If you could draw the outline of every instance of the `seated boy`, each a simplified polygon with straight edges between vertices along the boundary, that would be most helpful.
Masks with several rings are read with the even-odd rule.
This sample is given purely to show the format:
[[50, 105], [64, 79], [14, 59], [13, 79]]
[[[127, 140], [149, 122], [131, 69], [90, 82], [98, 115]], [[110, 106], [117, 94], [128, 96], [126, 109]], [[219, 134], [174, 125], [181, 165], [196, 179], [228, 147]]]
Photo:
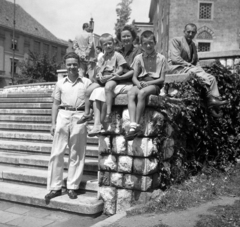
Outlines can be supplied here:
[[141, 134], [141, 129], [139, 124], [141, 116], [142, 116], [146, 105], [146, 98], [150, 95], [158, 95], [163, 84], [165, 79], [165, 73], [168, 68], [167, 62], [164, 56], [159, 53], [155, 52], [156, 39], [152, 31], [146, 31], [142, 32], [140, 39], [141, 44], [144, 51], [142, 54], [136, 56], [133, 62], [132, 68], [134, 69], [134, 72], [132, 80], [134, 85], [132, 89], [128, 93], [128, 107], [130, 118], [130, 129], [126, 136], [126, 139], [132, 140], [137, 136]]
[[[90, 102], [89, 98], [94, 89], [100, 87], [104, 87], [109, 89], [113, 91], [117, 85], [117, 81], [120, 79], [120, 75], [124, 72], [124, 69], [129, 67], [126, 62], [123, 56], [119, 53], [115, 51], [114, 45], [114, 41], [113, 36], [105, 32], [100, 38], [100, 43], [104, 51], [104, 55], [100, 59], [98, 63], [99, 67], [98, 74], [96, 75], [95, 82], [90, 85], [86, 92], [85, 97], [85, 112], [83, 116], [78, 123], [82, 123], [92, 119], [92, 115], [90, 113]], [[111, 111], [112, 101], [114, 96], [113, 92], [106, 92], [106, 101], [107, 109], [106, 122], [109, 122], [111, 117]]]

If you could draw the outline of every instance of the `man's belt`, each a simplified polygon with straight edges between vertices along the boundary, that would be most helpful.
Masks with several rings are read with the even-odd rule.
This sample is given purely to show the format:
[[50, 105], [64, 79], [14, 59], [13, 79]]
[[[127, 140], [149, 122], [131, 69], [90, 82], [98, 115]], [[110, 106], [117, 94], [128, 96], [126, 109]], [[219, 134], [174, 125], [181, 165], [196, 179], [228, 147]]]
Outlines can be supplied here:
[[84, 110], [84, 107], [77, 107], [79, 108], [72, 107], [66, 106], [68, 107], [60, 106], [59, 109], [62, 109], [70, 111], [77, 111]]

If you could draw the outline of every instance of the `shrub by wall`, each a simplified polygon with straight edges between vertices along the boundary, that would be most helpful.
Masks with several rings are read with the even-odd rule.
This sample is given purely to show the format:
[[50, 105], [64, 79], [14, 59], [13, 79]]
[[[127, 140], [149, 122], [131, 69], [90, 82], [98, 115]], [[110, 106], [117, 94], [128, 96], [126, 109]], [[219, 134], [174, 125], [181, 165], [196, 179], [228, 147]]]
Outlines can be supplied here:
[[[169, 124], [173, 127], [174, 135], [179, 143], [175, 143], [173, 156], [167, 160], [162, 156], [164, 152], [159, 152], [159, 159], [164, 160], [160, 166], [160, 171], [162, 176], [161, 187], [164, 188], [168, 187], [173, 183], [180, 182], [184, 179], [201, 171], [211, 173], [211, 169], [218, 169], [226, 172], [236, 161], [240, 154], [240, 79], [240, 75], [232, 73], [220, 64], [216, 62], [210, 66], [204, 67], [205, 71], [215, 76], [218, 82], [219, 89], [223, 99], [227, 99], [229, 104], [221, 108], [222, 117], [214, 117], [212, 111], [206, 108], [206, 86], [202, 84], [201, 80], [193, 76], [189, 81], [182, 83], [168, 83], [169, 89], [175, 89], [179, 92], [173, 97], [183, 101], [179, 104], [170, 104], [164, 101], [160, 112], [165, 115], [165, 127]], [[158, 147], [162, 147], [163, 142], [168, 136], [164, 127], [159, 125], [157, 141]]]

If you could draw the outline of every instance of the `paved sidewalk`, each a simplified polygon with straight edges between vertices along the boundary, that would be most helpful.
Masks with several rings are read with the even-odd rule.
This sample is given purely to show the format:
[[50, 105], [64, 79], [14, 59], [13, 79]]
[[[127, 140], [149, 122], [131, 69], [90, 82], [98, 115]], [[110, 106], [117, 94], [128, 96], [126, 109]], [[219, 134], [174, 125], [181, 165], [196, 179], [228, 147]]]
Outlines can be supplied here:
[[33, 207], [5, 201], [0, 200], [0, 227], [17, 227], [15, 226], [24, 227], [46, 227], [44, 226], [51, 227], [89, 227], [94, 224], [107, 218], [107, 216], [99, 214], [91, 217], [77, 214], [68, 213], [60, 211]]

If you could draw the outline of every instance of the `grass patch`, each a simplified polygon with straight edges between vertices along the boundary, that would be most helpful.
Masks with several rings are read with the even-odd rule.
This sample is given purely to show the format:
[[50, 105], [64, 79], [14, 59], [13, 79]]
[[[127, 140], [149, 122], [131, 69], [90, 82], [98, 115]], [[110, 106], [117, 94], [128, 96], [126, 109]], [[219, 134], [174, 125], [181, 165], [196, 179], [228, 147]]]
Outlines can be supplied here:
[[127, 212], [127, 215], [130, 216], [153, 212], [158, 213], [164, 213], [173, 211], [184, 210], [188, 208], [197, 206], [200, 204], [216, 199], [221, 196], [240, 196], [240, 192], [239, 188], [240, 182], [240, 162], [237, 165], [228, 170], [228, 172], [221, 172], [215, 169], [203, 170], [202, 174], [194, 176], [180, 184], [174, 185], [170, 188], [162, 193], [159, 197], [155, 198], [147, 203], [141, 206], [131, 210]]
[[201, 219], [196, 223], [195, 227], [235, 227], [240, 226], [240, 200], [237, 200], [233, 205], [221, 206], [214, 207], [208, 210], [213, 211], [215, 215], [201, 215]]

